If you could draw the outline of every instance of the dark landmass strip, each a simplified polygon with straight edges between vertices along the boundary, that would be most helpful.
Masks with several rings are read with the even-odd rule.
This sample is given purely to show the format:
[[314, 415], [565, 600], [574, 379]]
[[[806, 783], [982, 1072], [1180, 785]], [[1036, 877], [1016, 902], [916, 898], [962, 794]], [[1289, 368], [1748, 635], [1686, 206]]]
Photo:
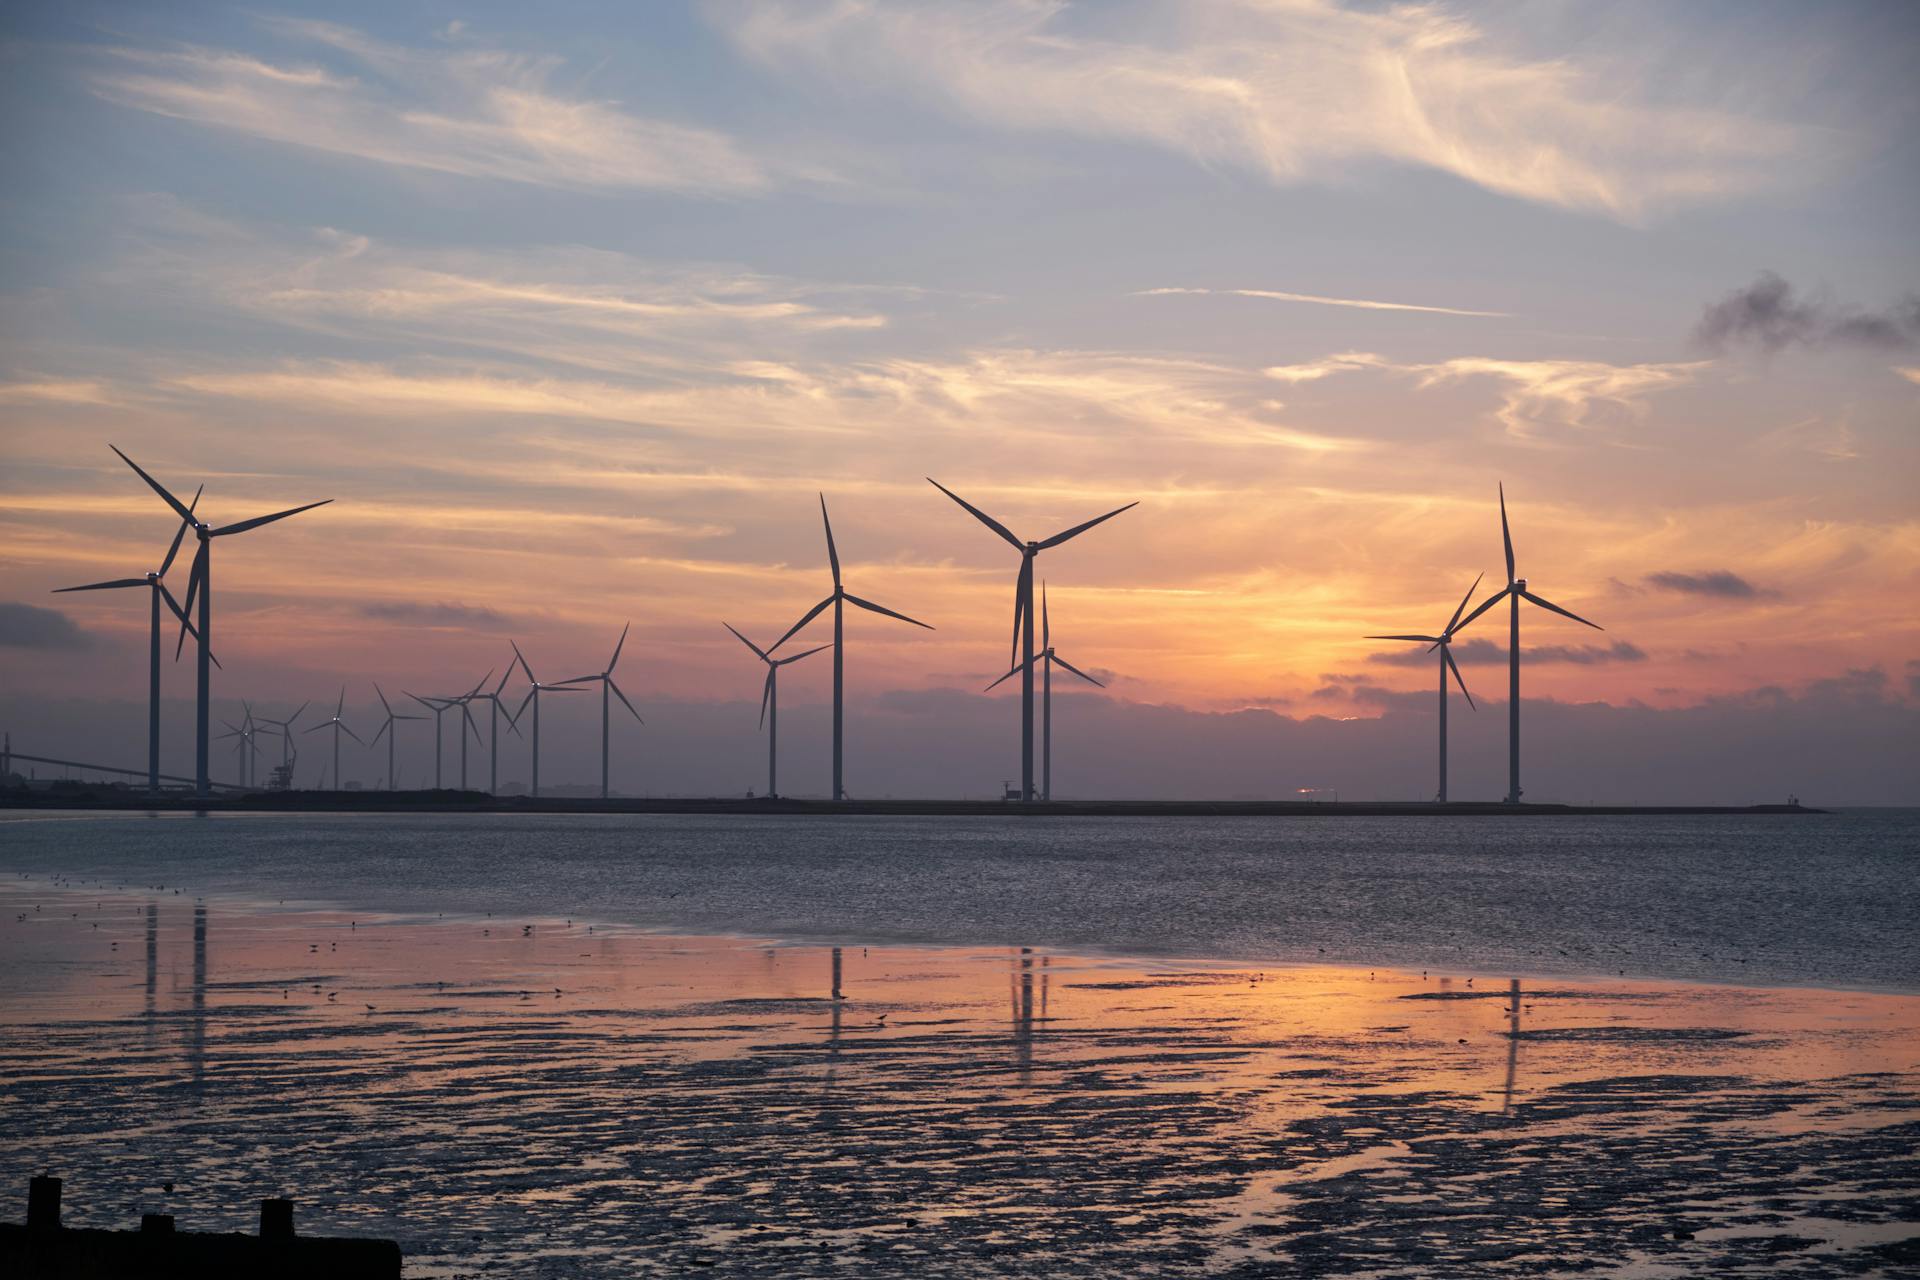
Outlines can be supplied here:
[[1274, 800], [1228, 801], [1076, 800], [1039, 802], [915, 799], [829, 801], [822, 799], [775, 798], [621, 797], [610, 798], [499, 796], [450, 789], [401, 791], [304, 791], [224, 793], [202, 800], [178, 791], [152, 796], [134, 788], [61, 783], [44, 789], [0, 791], [0, 808], [251, 812], [621, 814], [802, 816], [806, 815], [1096, 817], [1379, 817], [1383, 816], [1516, 817], [1586, 815], [1694, 815], [1727, 814], [1818, 815], [1828, 811], [1796, 804], [1736, 806], [1682, 805], [1624, 806], [1473, 802], [1452, 803], [1371, 801], [1317, 802]]

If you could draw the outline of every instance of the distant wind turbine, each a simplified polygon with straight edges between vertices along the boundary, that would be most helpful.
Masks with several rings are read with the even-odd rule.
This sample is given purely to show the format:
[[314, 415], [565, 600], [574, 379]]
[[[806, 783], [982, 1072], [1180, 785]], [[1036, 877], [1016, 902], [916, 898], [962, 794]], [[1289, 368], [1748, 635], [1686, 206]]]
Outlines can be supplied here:
[[1510, 785], [1506, 803], [1519, 804], [1523, 793], [1520, 783], [1520, 603], [1523, 598], [1537, 606], [1598, 630], [1605, 629], [1529, 591], [1527, 579], [1516, 577], [1515, 557], [1504, 502], [1504, 488], [1502, 483], [1499, 493], [1503, 542], [1508, 580], [1505, 587], [1482, 602], [1453, 630], [1460, 631], [1504, 597], [1510, 601], [1510, 658], [1509, 745]]
[[516, 658], [530, 686], [528, 693], [514, 714], [515, 720], [526, 711], [528, 704], [532, 704], [533, 714], [531, 733], [531, 759], [532, 795], [537, 798], [540, 793], [539, 757], [540, 697], [543, 692], [551, 693], [556, 692], [567, 693], [584, 691], [575, 686], [559, 684], [542, 685], [535, 677], [515, 642], [510, 641]]
[[1438, 788], [1437, 799], [1440, 804], [1448, 803], [1448, 755], [1447, 744], [1448, 710], [1448, 677], [1449, 669], [1471, 708], [1475, 706], [1457, 665], [1450, 652], [1451, 639], [1462, 624], [1461, 615], [1484, 575], [1480, 575], [1470, 588], [1439, 635], [1375, 635], [1363, 637], [1370, 640], [1394, 640], [1427, 643], [1440, 652], [1438, 725], [1439, 730]]
[[758, 656], [767, 667], [759, 723], [768, 730], [768, 781], [766, 794], [769, 799], [777, 798], [777, 675], [780, 667], [791, 664], [831, 646], [822, 645], [785, 658], [774, 659], [769, 652], [761, 649], [728, 623], [722, 625]]
[[396, 722], [406, 720], [425, 720], [423, 716], [396, 714], [376, 681], [373, 685], [385, 711], [385, 718], [371, 745], [377, 746], [382, 736], [386, 736], [389, 743], [389, 754], [387, 776], [387, 790], [392, 791], [397, 789], [395, 764], [395, 747], [397, 739]]
[[815, 606], [765, 652], [770, 655], [830, 605], [834, 611], [833, 669], [832, 796], [835, 800], [845, 799], [843, 783], [844, 650], [843, 605], [849, 603], [866, 610], [930, 630], [935, 628], [905, 615], [853, 595], [843, 589], [841, 568], [823, 495], [820, 501], [833, 584], [833, 593]]
[[[476, 684], [473, 690], [463, 696], [463, 701], [487, 701], [490, 707], [489, 750], [490, 757], [488, 794], [497, 794], [498, 724], [502, 711], [500, 694], [511, 675], [514, 664], [510, 663], [497, 686], [490, 693], [482, 691], [492, 676], [491, 670]], [[512, 713], [506, 713], [511, 732], [518, 736], [518, 728]]]
[[[1051, 798], [1051, 671], [1056, 664], [1096, 687], [1105, 688], [1103, 684], [1058, 655], [1051, 645], [1045, 582], [1041, 586], [1042, 649], [1034, 658], [1043, 664], [1042, 703], [1042, 769], [1041, 798], [1048, 802]], [[987, 687], [988, 692], [1023, 669], [1017, 665]]]
[[282, 767], [286, 769], [289, 782], [291, 778], [291, 767], [297, 754], [293, 746], [292, 727], [310, 703], [303, 701], [299, 708], [291, 715], [283, 719], [261, 718], [263, 723], [277, 726], [283, 743], [283, 754]]
[[109, 445], [195, 532], [199, 545], [192, 564], [186, 603], [182, 612], [191, 615], [197, 590], [200, 606], [197, 620], [198, 676], [196, 719], [196, 789], [200, 797], [210, 795], [208, 762], [210, 709], [211, 572], [210, 553], [213, 538], [241, 533], [329, 503], [329, 499], [215, 528], [196, 519], [194, 509], [185, 505], [122, 452]]
[[1022, 676], [1022, 799], [1031, 800], [1035, 797], [1033, 728], [1034, 710], [1034, 560], [1041, 551], [1057, 546], [1137, 505], [1131, 503], [1040, 541], [1022, 541], [1002, 524], [929, 477], [929, 482], [1020, 552], [1022, 559], [1016, 586], [1013, 653], [1014, 668]]
[[644, 725], [643, 719], [614, 681], [613, 674], [630, 628], [629, 622], [624, 628], [607, 667], [603, 672], [576, 677], [557, 683], [568, 686], [576, 686], [596, 682], [602, 684], [602, 799], [610, 798], [609, 781], [610, 705], [608, 693], [617, 696], [637, 721]]
[[366, 745], [343, 721], [342, 716], [344, 709], [344, 686], [343, 684], [335, 715], [329, 719], [309, 728], [305, 732], [310, 733], [329, 728], [334, 729], [332, 767], [334, 790], [342, 790], [342, 777], [339, 764], [340, 736], [343, 732], [362, 745]]
[[[159, 791], [159, 757], [161, 666], [161, 604], [163, 600], [188, 631], [193, 631], [187, 614], [162, 581], [174, 561], [190, 523], [184, 518], [159, 569], [139, 577], [108, 581], [60, 589], [56, 593], [117, 589], [145, 586], [150, 588], [150, 685], [148, 738], [149, 752], [149, 792]], [[203, 489], [203, 485], [196, 493], [188, 508], [189, 516], [195, 510]]]

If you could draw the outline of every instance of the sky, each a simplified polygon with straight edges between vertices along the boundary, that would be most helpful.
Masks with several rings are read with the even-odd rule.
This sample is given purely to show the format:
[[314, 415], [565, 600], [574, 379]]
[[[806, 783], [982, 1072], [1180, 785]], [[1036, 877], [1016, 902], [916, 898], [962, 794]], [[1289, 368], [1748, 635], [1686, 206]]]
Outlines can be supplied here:
[[[1920, 96], [1910, 74], [1920, 15], [1910, 4], [1343, 5], [1312, 0], [934, 4], [793, 0], [630, 5], [129, 5], [9, 5], [0, 24], [0, 722], [15, 739], [139, 764], [147, 610], [139, 592], [48, 593], [157, 567], [176, 522], [108, 448], [113, 443], [221, 524], [328, 497], [331, 505], [217, 545], [216, 697], [279, 707], [345, 693], [363, 737], [379, 724], [374, 689], [459, 693], [522, 648], [543, 680], [600, 670], [629, 622], [618, 678], [649, 724], [622, 723], [615, 787], [730, 791], [755, 782], [760, 664], [720, 623], [767, 644], [829, 590], [819, 499], [828, 501], [849, 590], [936, 628], [855, 613], [848, 624], [849, 788], [984, 794], [1019, 765], [1008, 655], [1017, 555], [926, 482], [931, 476], [1031, 539], [1136, 501], [1134, 509], [1040, 558], [1059, 652], [1106, 684], [1055, 708], [1078, 794], [1266, 794], [1342, 780], [1353, 795], [1430, 792], [1436, 669], [1418, 648], [1363, 637], [1441, 628], [1466, 590], [1504, 585], [1497, 485], [1530, 589], [1606, 629], [1530, 610], [1522, 634], [1529, 715], [1592, 729], [1541, 741], [1533, 799], [1763, 799], [1813, 778], [1850, 803], [1919, 802], [1920, 724]], [[1464, 631], [1457, 649], [1477, 712], [1456, 701], [1456, 796], [1503, 792], [1505, 608]], [[823, 789], [824, 654], [783, 676], [791, 790]], [[593, 775], [597, 705], [554, 717], [548, 779]], [[169, 699], [191, 693], [186, 662], [167, 671]]]

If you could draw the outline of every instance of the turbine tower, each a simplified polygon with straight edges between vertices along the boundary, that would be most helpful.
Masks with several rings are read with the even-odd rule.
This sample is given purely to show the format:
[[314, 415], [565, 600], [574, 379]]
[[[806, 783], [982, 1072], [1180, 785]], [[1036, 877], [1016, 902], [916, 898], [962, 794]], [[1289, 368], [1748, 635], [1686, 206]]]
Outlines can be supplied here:
[[[108, 581], [55, 590], [55, 594], [73, 592], [129, 588], [143, 585], [150, 588], [150, 689], [148, 734], [149, 756], [149, 791], [157, 793], [159, 788], [160, 693], [161, 685], [161, 605], [163, 600], [188, 631], [192, 630], [187, 614], [162, 581], [175, 559], [190, 522], [183, 520], [159, 569], [140, 577]], [[201, 486], [188, 507], [189, 515], [195, 509], [205, 486]]]
[[389, 744], [389, 753], [387, 779], [387, 790], [396, 791], [395, 748], [397, 737], [396, 722], [404, 720], [425, 720], [423, 716], [396, 714], [376, 681], [373, 685], [385, 711], [385, 719], [371, 744], [376, 746], [383, 736], [387, 736]]
[[[1051, 801], [1051, 672], [1055, 664], [1097, 687], [1104, 688], [1103, 684], [1058, 655], [1051, 645], [1046, 590], [1044, 581], [1041, 590], [1042, 648], [1034, 659], [1042, 663], [1042, 767], [1041, 800]], [[987, 693], [1021, 670], [1021, 666], [1016, 666], [986, 688]]]
[[823, 495], [820, 501], [833, 584], [833, 593], [815, 606], [765, 652], [770, 655], [831, 604], [834, 611], [834, 673], [832, 753], [832, 799], [845, 799], [843, 783], [844, 654], [843, 605], [849, 603], [866, 610], [930, 630], [935, 628], [905, 615], [853, 595], [843, 589], [841, 569]]
[[197, 621], [198, 675], [196, 718], [196, 792], [203, 798], [210, 795], [208, 763], [210, 709], [211, 547], [214, 538], [240, 533], [330, 503], [329, 499], [215, 528], [196, 519], [194, 510], [185, 505], [123, 453], [109, 445], [194, 531], [199, 544], [191, 569], [186, 603], [182, 612], [191, 614], [197, 590], [200, 608]]
[[1035, 797], [1033, 728], [1034, 710], [1034, 560], [1041, 551], [1057, 546], [1137, 505], [1131, 503], [1040, 541], [1021, 541], [1003, 525], [929, 477], [928, 481], [1020, 552], [1022, 558], [1016, 589], [1012, 662], [1022, 678], [1022, 799], [1031, 800]]
[[544, 685], [537, 681], [516, 643], [510, 640], [517, 661], [521, 667], [530, 685], [529, 692], [512, 718], [517, 721], [518, 716], [526, 711], [528, 704], [532, 703], [533, 711], [531, 742], [531, 763], [532, 795], [537, 798], [539, 794], [539, 759], [540, 695], [544, 692], [559, 692], [566, 693], [583, 691], [575, 686], [558, 684]]
[[1527, 579], [1516, 577], [1515, 558], [1504, 502], [1504, 488], [1502, 483], [1499, 493], [1503, 541], [1508, 581], [1505, 587], [1482, 602], [1453, 630], [1460, 631], [1504, 597], [1510, 601], [1510, 654], [1509, 749], [1510, 785], [1506, 803], [1519, 804], [1523, 793], [1520, 783], [1520, 604], [1522, 598], [1538, 606], [1598, 630], [1605, 629], [1529, 591]]
[[643, 719], [614, 681], [612, 674], [622, 650], [630, 628], [630, 622], [623, 629], [607, 668], [602, 673], [585, 675], [560, 682], [559, 685], [574, 686], [595, 682], [602, 684], [602, 785], [601, 796], [603, 800], [610, 798], [609, 781], [610, 707], [608, 693], [617, 696], [637, 721], [644, 725]]
[[769, 730], [767, 798], [777, 798], [777, 677], [779, 668], [799, 661], [830, 646], [822, 645], [789, 657], [777, 659], [755, 645], [736, 629], [723, 622], [723, 626], [758, 656], [767, 666], [760, 717], [761, 725]]
[[1467, 697], [1470, 707], [1477, 710], [1457, 665], [1450, 652], [1450, 642], [1461, 624], [1461, 615], [1484, 575], [1480, 575], [1470, 588], [1439, 635], [1375, 635], [1363, 637], [1370, 640], [1394, 640], [1427, 643], [1440, 652], [1438, 725], [1439, 731], [1438, 784], [1437, 799], [1440, 804], [1448, 803], [1448, 761], [1447, 738], [1448, 704], [1448, 673], [1450, 669], [1463, 695]]
[[343, 790], [343, 782], [339, 763], [340, 735], [342, 731], [362, 745], [366, 745], [344, 722], [342, 718], [344, 707], [344, 686], [343, 684], [335, 715], [331, 718], [304, 731], [310, 733], [329, 728], [334, 729], [332, 766], [334, 790]]

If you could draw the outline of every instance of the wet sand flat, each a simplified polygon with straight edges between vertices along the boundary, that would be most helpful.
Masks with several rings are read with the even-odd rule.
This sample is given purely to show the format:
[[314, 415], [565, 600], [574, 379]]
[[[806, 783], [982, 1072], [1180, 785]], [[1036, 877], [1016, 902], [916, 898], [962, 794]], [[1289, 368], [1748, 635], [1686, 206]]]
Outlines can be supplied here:
[[1873, 1275], [1920, 1269], [1920, 997], [1797, 989], [1122, 960], [1025, 950], [788, 946], [542, 919], [384, 917], [21, 877], [0, 885], [0, 1194], [22, 1196], [30, 1173], [62, 1173], [71, 1225], [128, 1227], [141, 1212], [172, 1212], [190, 1230], [248, 1229], [261, 1195], [294, 1195], [305, 1230], [400, 1239], [410, 1275], [912, 1274], [917, 1275]]

